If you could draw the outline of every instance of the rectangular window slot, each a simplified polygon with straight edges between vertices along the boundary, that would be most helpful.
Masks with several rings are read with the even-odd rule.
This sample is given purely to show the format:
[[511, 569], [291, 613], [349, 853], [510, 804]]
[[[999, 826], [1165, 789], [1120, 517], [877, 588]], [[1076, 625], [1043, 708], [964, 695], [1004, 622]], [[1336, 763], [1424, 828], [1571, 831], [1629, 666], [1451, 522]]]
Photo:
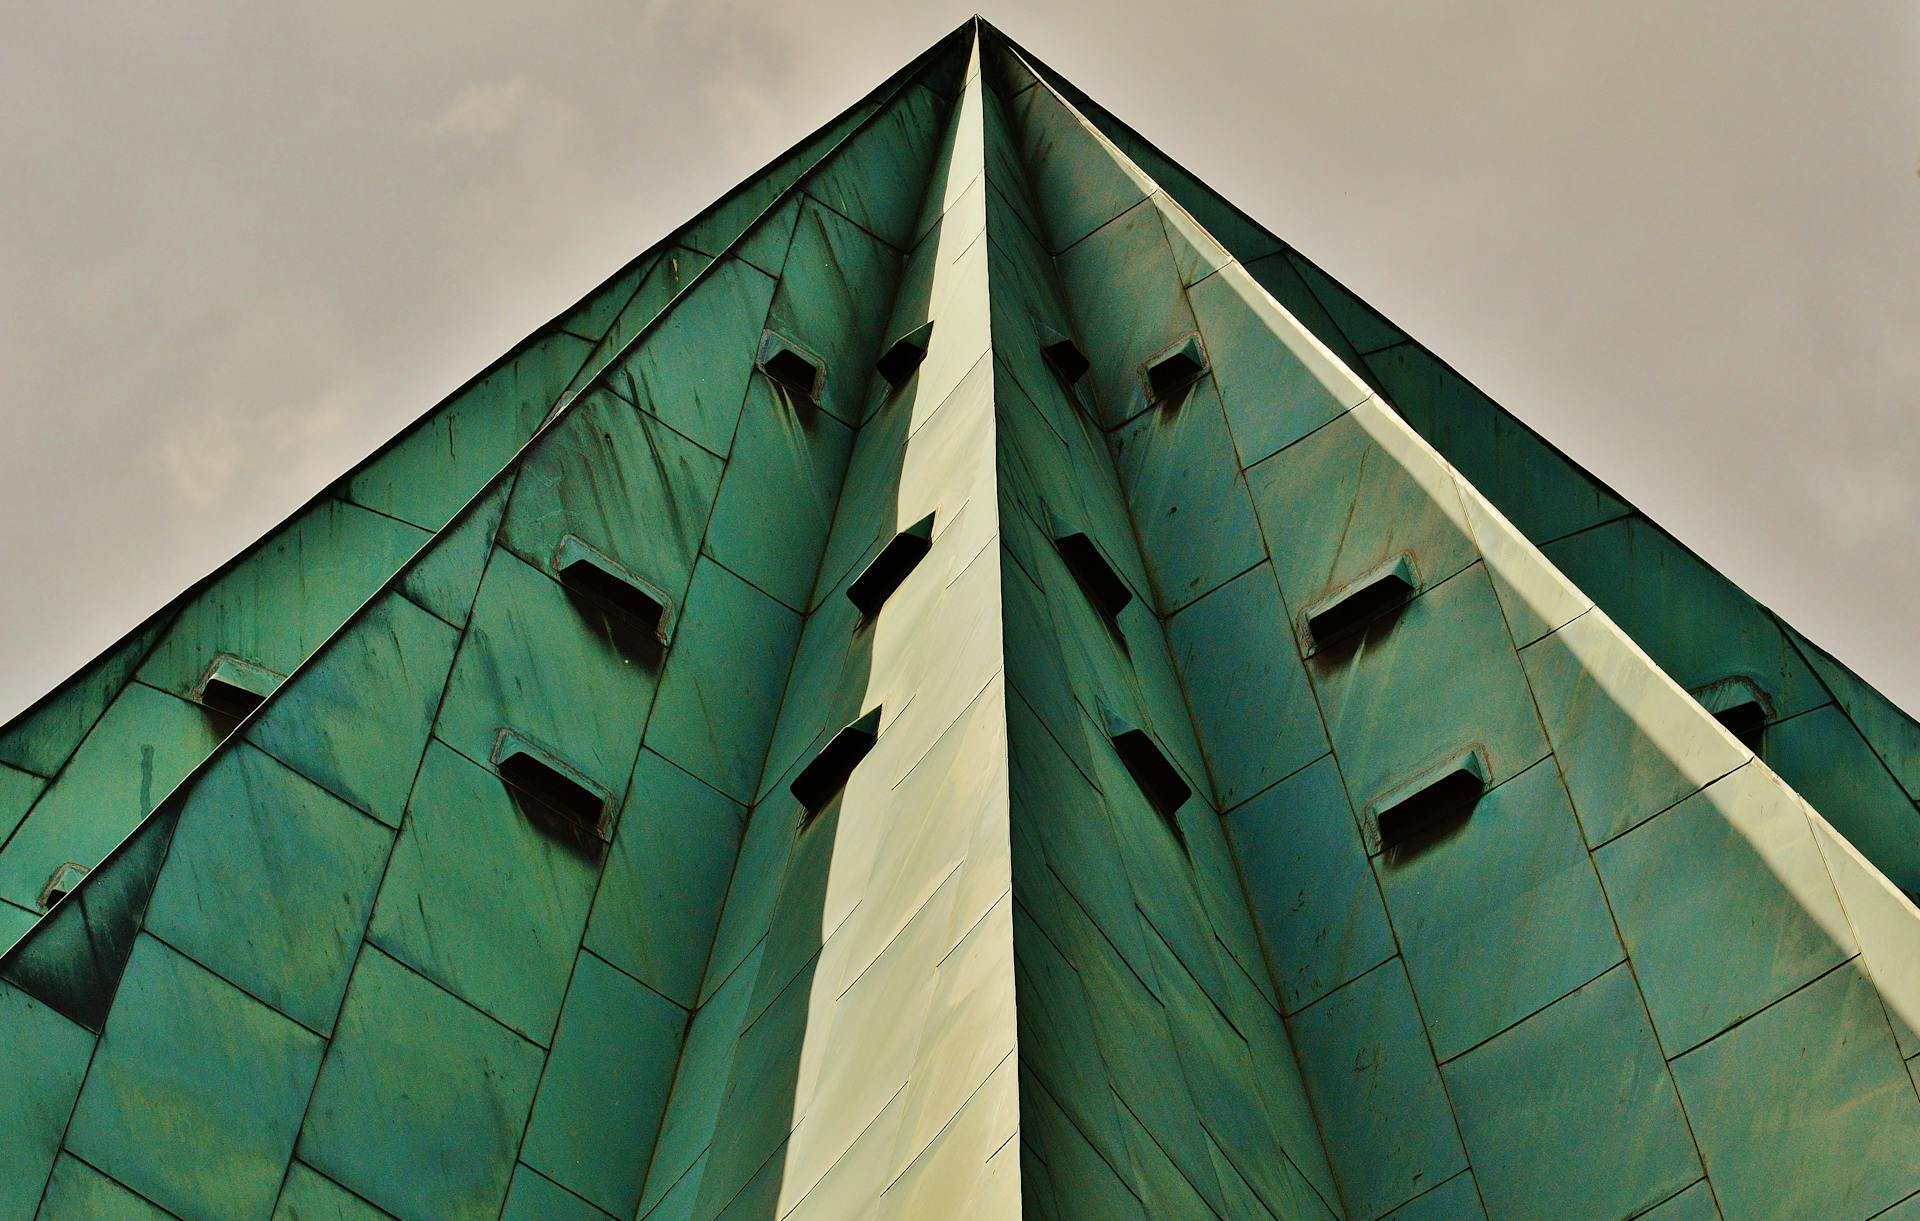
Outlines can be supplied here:
[[1690, 692], [1696, 701], [1727, 729], [1742, 745], [1756, 753], [1760, 751], [1765, 725], [1773, 718], [1771, 697], [1755, 682], [1745, 675], [1732, 675], [1706, 684]]
[[194, 699], [207, 708], [236, 719], [246, 716], [259, 706], [277, 686], [283, 676], [231, 653], [219, 653], [190, 692]]
[[1090, 369], [1090, 362], [1073, 339], [1048, 330], [1043, 335], [1042, 356], [1064, 382], [1070, 385], [1079, 381]]
[[656, 587], [575, 535], [569, 534], [562, 538], [554, 556], [553, 565], [555, 572], [568, 587], [629, 615], [647, 629], [664, 645], [670, 640], [674, 619], [672, 601]]
[[524, 799], [523, 812], [576, 835], [602, 841], [607, 840], [611, 809], [609, 795], [601, 787], [551, 753], [511, 729], [500, 729], [491, 758], [501, 777]]
[[889, 384], [897, 389], [906, 383], [926, 357], [934, 322], [928, 321], [919, 327], [895, 340], [876, 363], [877, 370]]
[[1417, 579], [1410, 556], [1401, 555], [1386, 565], [1362, 577], [1308, 613], [1307, 629], [1316, 647], [1346, 635], [1403, 606], [1417, 590]]
[[795, 342], [768, 329], [763, 335], [756, 362], [765, 374], [779, 386], [808, 403], [817, 403], [823, 393], [826, 374], [824, 361]]
[[1206, 358], [1197, 334], [1192, 334], [1145, 363], [1143, 370], [1150, 402], [1169, 404], [1177, 402], [1206, 371]]
[[38, 906], [44, 913], [73, 891], [90, 870], [76, 862], [68, 861], [59, 866], [51, 875], [38, 897]]
[[1467, 818], [1486, 789], [1487, 768], [1479, 750], [1472, 750], [1421, 776], [1377, 802], [1373, 820], [1381, 851], [1398, 855], [1426, 846]]
[[1126, 721], [1102, 705], [1101, 712], [1111, 744], [1148, 803], [1167, 824], [1184, 849], [1185, 839], [1176, 819], [1176, 811], [1191, 797], [1191, 789], [1151, 736], [1144, 730]]
[[841, 792], [854, 769], [876, 744], [882, 709], [877, 706], [836, 733], [801, 770], [789, 789], [811, 819]]
[[930, 514], [892, 538], [847, 588], [847, 596], [867, 617], [876, 616], [885, 602], [930, 550], [934, 515]]
[[1055, 546], [1069, 570], [1100, 614], [1111, 624], [1132, 599], [1131, 590], [1109, 563], [1096, 543], [1083, 531], [1078, 531], [1055, 517], [1053, 524]]

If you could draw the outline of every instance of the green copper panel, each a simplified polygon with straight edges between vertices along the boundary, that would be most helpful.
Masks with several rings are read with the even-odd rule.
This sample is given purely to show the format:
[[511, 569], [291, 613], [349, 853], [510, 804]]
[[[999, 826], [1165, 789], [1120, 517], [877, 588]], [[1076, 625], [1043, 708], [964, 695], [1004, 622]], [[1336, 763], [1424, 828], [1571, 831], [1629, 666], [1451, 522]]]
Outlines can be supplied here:
[[[1366, 379], [1369, 375], [1365, 364], [1302, 277], [1288, 252], [1276, 251], [1259, 257], [1240, 254], [1246, 275], [1268, 294], [1302, 327], [1349, 369]], [[1233, 242], [1232, 247], [1237, 253], [1243, 249], [1241, 244]]]
[[1149, 180], [1136, 169], [1107, 153], [1091, 129], [1047, 88], [1033, 88], [1019, 95], [1007, 109], [1019, 133], [1034, 192], [1056, 253], [1068, 247], [1146, 198], [1154, 188]]
[[1359, 353], [1370, 353], [1406, 340], [1406, 335], [1358, 298], [1354, 296], [1310, 262], [1296, 253], [1288, 256], [1302, 279], [1323, 305], [1340, 331]]
[[1701, 1174], [1672, 1081], [1646, 1019], [1630, 969], [1619, 966], [1446, 1065], [1445, 1076], [1478, 1184], [1491, 1216], [1629, 1216], [1665, 1198]]
[[1550, 759], [1535, 765], [1482, 797], [1458, 831], [1427, 850], [1401, 859], [1377, 858], [1375, 863], [1400, 946], [1437, 1055], [1447, 1059], [1490, 1037], [1598, 975], [1625, 958], [1609, 910], [1556, 769]]
[[511, 480], [487, 493], [486, 498], [436, 537], [433, 546], [407, 569], [401, 578], [400, 591], [410, 600], [455, 627], [464, 627], [472, 608], [487, 555], [497, 533], [512, 485]]
[[27, 814], [46, 786], [48, 781], [31, 773], [0, 764], [0, 844], [4, 843]]
[[55, 776], [143, 659], [152, 644], [170, 623], [174, 612], [170, 608], [138, 628], [57, 689], [0, 730], [0, 763], [44, 777]]
[[289, 1166], [286, 1179], [273, 1214], [273, 1221], [381, 1221], [388, 1216], [296, 1159]]
[[1311, 690], [1298, 658], [1271, 566], [1263, 563], [1185, 608], [1169, 620], [1167, 630], [1220, 804], [1230, 808], [1326, 752], [1326, 741]]
[[[324, 1046], [322, 1040], [149, 936], [135, 943], [113, 1017], [109, 1020], [65, 1140], [77, 1155], [181, 1216], [213, 1217], [267, 1214], [275, 1201]], [[154, 1141], [156, 1121], [164, 1124], [165, 1141]]]
[[143, 684], [129, 684], [89, 732], [60, 776], [44, 793], [0, 853], [0, 896], [22, 907], [38, 910], [38, 897], [55, 869], [68, 860], [92, 867], [136, 828], [140, 821], [212, 749], [229, 726], [197, 706]]
[[819, 356], [826, 364], [825, 387], [819, 406], [842, 422], [858, 423], [874, 364], [886, 341], [887, 310], [901, 266], [897, 251], [834, 211], [810, 202], [801, 209], [766, 326]]
[[1835, 705], [1809, 711], [1768, 727], [1762, 747], [1768, 764], [1897, 884], [1910, 891], [1920, 892], [1920, 815], [1857, 728]]
[[1788, 628], [1788, 634], [1866, 740], [1909, 797], [1920, 800], [1920, 724], [1814, 644]]
[[590, 953], [580, 954], [521, 1153], [523, 1161], [617, 1216], [633, 1215], [673, 1076], [687, 1020], [687, 1012]]
[[1920, 1162], [1908, 1155], [1920, 1139], [1920, 1100], [1904, 1074], [1871, 982], [1850, 962], [1714, 1040], [1674, 1061], [1674, 1073], [1718, 1199], [1728, 1217], [1869, 1216], [1920, 1189]]
[[392, 843], [392, 832], [257, 750], [243, 745], [222, 757], [198, 783], [184, 810], [145, 920], [157, 935], [314, 1031], [330, 1030]]
[[1464, 1171], [1383, 1216], [1382, 1221], [1476, 1221], [1485, 1217], [1472, 1171]]
[[172, 1215], [64, 1151], [55, 1165], [37, 1216], [42, 1221], [165, 1221]]
[[0, 1099], [0, 1129], [6, 1136], [0, 1143], [0, 1210], [10, 1216], [31, 1216], [41, 1195], [94, 1049], [95, 1036], [10, 984], [0, 984], [0, 1077], [10, 1084]]
[[933, 158], [936, 133], [946, 116], [943, 100], [927, 88], [910, 88], [876, 122], [850, 139], [843, 153], [824, 166], [807, 185], [806, 192], [898, 249], [907, 249], [913, 242], [912, 226], [920, 201], [917, 185], [925, 183]]
[[1080, 335], [1093, 366], [1086, 378], [1096, 397], [1102, 422], [1110, 428], [1133, 417], [1150, 405], [1141, 365], [1195, 332], [1196, 327], [1158, 211], [1145, 199], [1060, 255], [1057, 262], [1066, 299], [1072, 304]]
[[601, 1221], [610, 1215], [523, 1164], [516, 1167], [500, 1221]]
[[1328, 1155], [1349, 1214], [1377, 1216], [1465, 1168], [1466, 1159], [1404, 970], [1396, 959], [1363, 976], [1292, 1017], [1291, 1026], [1297, 1052], [1322, 1125]]
[[267, 705], [247, 731], [247, 740], [328, 790], [392, 826], [396, 825], [453, 659], [459, 632], [396, 594], [384, 594]]
[[[398, 1216], [448, 1216], [494, 1212], [502, 1202], [543, 1059], [540, 1050], [374, 948], [362, 951], [327, 1059], [316, 1085], [299, 1142], [300, 1156], [321, 1172]], [[461, 1117], [455, 1125], [442, 1122], [449, 1115]]]
[[1664, 1047], [1673, 1055], [1689, 1049], [1854, 955], [1858, 950], [1801, 802], [1761, 766], [1750, 764], [1596, 852], [1595, 859]]
[[561, 1004], [592, 899], [598, 864], [522, 811], [509, 788], [495, 774], [436, 742], [429, 746], [372, 917], [368, 937], [381, 948], [534, 1042], [547, 1044]]
[[712, 940], [740, 846], [745, 809], [650, 750], [641, 751], [585, 935], [585, 946], [685, 1008], [696, 1003]]

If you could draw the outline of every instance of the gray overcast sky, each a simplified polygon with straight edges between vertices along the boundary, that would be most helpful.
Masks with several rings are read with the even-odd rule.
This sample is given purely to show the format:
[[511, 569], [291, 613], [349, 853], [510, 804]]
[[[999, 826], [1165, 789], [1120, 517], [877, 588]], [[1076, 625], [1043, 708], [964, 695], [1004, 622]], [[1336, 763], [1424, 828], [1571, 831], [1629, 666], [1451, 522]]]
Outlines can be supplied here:
[[[969, 15], [969, 4], [649, 0], [633, 3], [199, 4], [101, 0], [81, 5], [13, 5], [0, 54], [0, 523], [0, 718], [25, 705], [178, 591], [236, 552], [474, 371]], [[1920, 5], [1913, 1], [1336, 4], [1036, 0], [985, 15], [1358, 291], [1738, 581], [1912, 709], [1920, 709], [1920, 151]]]

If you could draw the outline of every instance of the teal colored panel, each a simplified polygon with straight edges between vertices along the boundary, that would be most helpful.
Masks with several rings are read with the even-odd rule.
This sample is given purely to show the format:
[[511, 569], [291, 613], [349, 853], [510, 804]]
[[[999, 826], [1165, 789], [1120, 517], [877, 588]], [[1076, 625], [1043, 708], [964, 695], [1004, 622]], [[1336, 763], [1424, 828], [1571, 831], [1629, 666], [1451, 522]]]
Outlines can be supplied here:
[[1471, 1170], [1465, 1171], [1385, 1215], [1380, 1221], [1481, 1221], [1485, 1216]]
[[585, 395], [525, 461], [500, 531], [504, 544], [525, 561], [553, 576], [556, 551], [565, 535], [573, 534], [677, 600], [683, 598], [724, 464], [659, 421], [604, 391]]
[[273, 1215], [273, 1221], [384, 1221], [387, 1215], [297, 1160], [291, 1164]]
[[1306, 259], [1296, 254], [1288, 254], [1301, 278], [1321, 302], [1340, 330], [1360, 353], [1370, 353], [1406, 340], [1404, 333]]
[[1858, 952], [1802, 804], [1762, 767], [1750, 764], [1596, 852], [1595, 859], [1663, 1046], [1674, 1056], [1757, 1012]]
[[1406, 343], [1366, 357], [1365, 367], [1400, 414], [1537, 546], [1626, 513], [1629, 507], [1428, 351]]
[[795, 223], [801, 209], [801, 197], [790, 194], [768, 214], [756, 219], [733, 249], [730, 257], [743, 260], [769, 275], [778, 276], [787, 257]]
[[696, 570], [683, 619], [661, 683], [657, 705], [647, 733], [647, 745], [737, 801], [752, 800], [800, 630], [800, 617], [709, 560], [703, 560]]
[[393, 832], [253, 748], [241, 744], [223, 755], [196, 785], [187, 802], [144, 922], [156, 935], [315, 1031], [331, 1028], [388, 855]]
[[47, 785], [47, 781], [37, 775], [4, 765], [0, 765], [0, 844], [4, 844], [28, 812]]
[[397, 1216], [494, 1216], [502, 1203], [542, 1063], [540, 1050], [370, 946], [362, 953], [300, 1137], [300, 1156], [321, 1172]]
[[453, 660], [459, 632], [396, 594], [387, 594], [367, 610], [296, 679], [285, 685], [247, 731], [247, 739], [306, 777], [392, 826], [397, 824]]
[[1446, 1079], [1479, 1187], [1491, 1216], [1632, 1216], [1673, 1193], [1702, 1174], [1673, 1084], [1647, 1021], [1630, 969], [1623, 964], [1447, 1065]]
[[631, 300], [643, 280], [660, 258], [660, 254], [651, 251], [640, 256], [610, 277], [590, 293], [566, 315], [555, 322], [553, 328], [595, 341], [604, 335], [617, 315]]
[[1054, 250], [1061, 251], [1147, 197], [1155, 189], [1150, 180], [1118, 156], [1047, 88], [1034, 88], [1024, 92], [1009, 105], [1019, 133], [1037, 203], [1048, 224]]
[[44, 1189], [94, 1048], [94, 1036], [13, 986], [0, 984], [0, 1080], [7, 1084], [0, 1096], [0, 1129], [7, 1135], [0, 1142], [0, 1216], [30, 1217]]
[[586, 932], [585, 946], [686, 1008], [695, 1005], [739, 849], [746, 813], [743, 807], [646, 749], [640, 755]]
[[1291, 1022], [1297, 1052], [1322, 1125], [1328, 1156], [1350, 1215], [1377, 1216], [1466, 1167], [1466, 1159], [1403, 968], [1397, 960], [1372, 971], [1296, 1015]]
[[489, 492], [485, 498], [436, 538], [432, 547], [411, 565], [401, 578], [400, 590], [411, 600], [452, 625], [466, 625], [490, 549], [499, 527], [512, 483], [509, 479]]
[[1167, 633], [1221, 806], [1228, 809], [1326, 752], [1327, 745], [1314, 696], [1296, 654], [1286, 612], [1269, 565], [1262, 564], [1184, 609], [1168, 622]]
[[751, 383], [734, 449], [707, 527], [706, 551], [736, 573], [791, 608], [806, 609], [832, 522], [852, 443], [852, 432], [832, 417], [815, 411], [808, 420], [791, 408], [766, 378], [758, 377]]
[[558, 1014], [597, 880], [597, 863], [522, 812], [502, 779], [437, 743], [430, 744], [374, 910], [369, 936], [378, 946], [536, 1043], [546, 1044]]
[[149, 936], [135, 944], [116, 1002], [74, 1114], [67, 1142], [76, 1154], [177, 1214], [198, 1217], [267, 1215], [276, 1199], [324, 1047], [323, 1041]]
[[613, 1214], [631, 1217], [638, 1202], [674, 1074], [687, 1012], [589, 953], [580, 955], [520, 1156], [531, 1166]]
[[1307, 332], [1318, 333], [1316, 311], [1296, 308], [1306, 290], [1290, 279], [1277, 286], [1256, 267], [1230, 268], [1195, 285], [1188, 293], [1192, 309], [1207, 346], [1210, 365], [1241, 464], [1250, 467], [1308, 435], [1365, 397], [1366, 388], [1310, 342]]
[[42, 776], [52, 776], [59, 770], [143, 659], [149, 647], [171, 621], [174, 611], [168, 610], [141, 627], [92, 662], [34, 708], [0, 729], [0, 762]]
[[169, 1221], [170, 1214], [71, 1155], [62, 1152], [55, 1166], [37, 1217], [42, 1221]]
[[1153, 202], [1161, 216], [1169, 244], [1172, 248], [1183, 285], [1190, 286], [1219, 270], [1230, 262], [1232, 257], [1203, 227], [1166, 193], [1162, 192], [1154, 197]]
[[883, 334], [900, 269], [899, 253], [836, 213], [810, 201], [802, 208], [769, 315], [768, 328], [818, 356], [826, 365], [825, 385], [818, 405], [843, 422], [858, 423], [869, 384], [876, 376], [873, 365], [891, 336]]
[[[434, 726], [434, 734], [474, 761], [490, 759], [499, 731], [508, 727], [541, 746], [618, 798], [625, 791], [657, 680], [657, 641], [623, 614], [573, 594], [504, 550], [494, 550]], [[676, 627], [676, 651], [690, 643], [685, 619]]]
[[1691, 691], [1727, 677], [1745, 677], [1759, 686], [1770, 702], [1770, 719], [1792, 715], [1827, 702], [1829, 697], [1795, 647], [1764, 608], [1736, 586], [1642, 518], [1635, 517], [1607, 524], [1543, 546], [1545, 555], [1681, 686]]
[[[1720, 1221], [1721, 1217], [1710, 1184], [1704, 1178], [1641, 1216], [1645, 1221]], [[1886, 1221], [1903, 1221], [1893, 1213], [1882, 1214]]]
[[1410, 977], [1438, 1057], [1447, 1058], [1481, 1042], [1602, 973], [1624, 958], [1610, 912], [1555, 766], [1548, 759], [1481, 797], [1458, 832], [1403, 858], [1377, 860], [1381, 884]]
[[302, 514], [187, 604], [138, 672], [141, 681], [186, 698], [217, 655], [228, 652], [283, 676], [291, 672], [376, 592], [431, 537], [425, 530], [329, 497]]
[[728, 452], [774, 289], [774, 280], [743, 261], [725, 260], [713, 267], [692, 291], [684, 293], [608, 376], [607, 384], [621, 395], [713, 453], [723, 455]]
[[1396, 620], [1382, 630], [1367, 632], [1349, 657], [1320, 652], [1308, 663], [1348, 789], [1367, 826], [1372, 827], [1372, 803], [1472, 745], [1484, 750], [1493, 786], [1543, 758], [1548, 750], [1530, 692], [1484, 568], [1477, 565], [1415, 599]]
[[1148, 410], [1114, 436], [1114, 457], [1162, 613], [1170, 613], [1259, 562], [1264, 556], [1262, 537], [1213, 386], [1204, 380], [1189, 391], [1178, 408]]
[[857, 134], [808, 182], [807, 192], [898, 248], [905, 249], [912, 244], [914, 222], [948, 107], [944, 101], [928, 90], [917, 86], [910, 88], [865, 130]]
[[754, 1175], [783, 1146], [798, 1120], [795, 1082], [808, 1025], [809, 998], [817, 957], [741, 1032], [732, 1075], [713, 1130], [712, 1149], [701, 1186], [702, 1215], [710, 1215], [747, 1185]]
[[1920, 1143], [1920, 1103], [1898, 1057], [1871, 983], [1851, 962], [1734, 1029], [1674, 1061], [1674, 1072], [1716, 1195], [1728, 1216], [1764, 1218], [1866, 1217], [1920, 1189], [1920, 1162], [1911, 1153]]
[[147, 686], [130, 683], [93, 727], [58, 779], [46, 791], [0, 853], [0, 896], [22, 907], [37, 909], [38, 897], [56, 868], [70, 860], [92, 868], [214, 748], [227, 726], [197, 706]]
[[524, 1165], [516, 1167], [506, 1202], [500, 1221], [601, 1221], [609, 1215]]
[[666, 305], [714, 261], [710, 256], [683, 245], [673, 245], [666, 248], [651, 266], [631, 300], [623, 307], [606, 333], [569, 385], [568, 394], [576, 394], [587, 387], [616, 353], [621, 352], [640, 330], [654, 319]]
[[[1256, 258], [1240, 255], [1246, 273], [1280, 305], [1304, 329], [1323, 344], [1357, 376], [1368, 379], [1371, 375], [1358, 353], [1335, 324], [1322, 303], [1298, 273], [1287, 251], [1277, 250]], [[1252, 452], [1243, 449], [1249, 462], [1257, 460]], [[1202, 308], [1195, 293], [1196, 313]]]
[[1248, 482], [1287, 606], [1302, 620], [1402, 556], [1410, 558], [1416, 591], [1431, 590], [1474, 562], [1477, 557], [1451, 471], [1377, 403], [1367, 403], [1248, 471]]
[[1909, 796], [1920, 801], [1920, 724], [1821, 649], [1788, 628], [1788, 634], [1891, 773]]
[[0, 954], [37, 924], [40, 913], [0, 899]]
[[1582, 615], [1523, 651], [1522, 657], [1540, 713], [1589, 846], [1600, 845], [1738, 767], [1752, 756], [1647, 658], [1598, 609]]
[[1910, 893], [1920, 893], [1920, 814], [1854, 725], [1837, 707], [1829, 705], [1768, 727], [1762, 747], [1767, 763], [1891, 880]]
[[390, 447], [348, 478], [345, 495], [349, 500], [430, 530], [438, 530], [524, 446], [593, 348], [586, 340], [558, 332], [546, 334], [442, 403]]
[[1197, 330], [1157, 209], [1145, 200], [1117, 219], [1060, 255], [1057, 261], [1063, 287], [1092, 367], [1087, 375], [1102, 423], [1110, 428], [1134, 416], [1150, 405], [1142, 366]]
[[[1022, 1138], [1046, 1150], [1046, 1170], [1060, 1218], [1091, 1217], [1121, 1221], [1144, 1219], [1143, 1206], [1130, 1184], [1117, 1172], [1115, 1166], [1094, 1147], [1028, 1070], [1023, 1072], [1020, 1106]], [[1023, 1174], [1023, 1189], [1030, 1215], [1034, 1204]]]

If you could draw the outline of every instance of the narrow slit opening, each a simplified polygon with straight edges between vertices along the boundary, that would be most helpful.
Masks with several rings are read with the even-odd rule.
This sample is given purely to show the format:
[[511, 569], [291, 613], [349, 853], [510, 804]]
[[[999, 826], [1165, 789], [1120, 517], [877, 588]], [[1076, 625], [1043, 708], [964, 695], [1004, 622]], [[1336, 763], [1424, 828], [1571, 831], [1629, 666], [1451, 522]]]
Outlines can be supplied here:
[[191, 693], [195, 700], [210, 710], [233, 719], [243, 718], [256, 709], [277, 686], [282, 676], [234, 654], [222, 653], [217, 655]]
[[894, 536], [847, 588], [847, 597], [867, 618], [877, 615], [885, 602], [930, 550], [934, 515], [928, 516]]
[[73, 891], [90, 870], [76, 862], [69, 861], [64, 863], [54, 870], [38, 897], [38, 905], [41, 911], [47, 911]]
[[554, 570], [567, 587], [627, 615], [664, 644], [670, 636], [672, 613], [671, 601], [654, 586], [576, 536], [570, 534], [563, 537], [554, 559]]
[[1111, 625], [1115, 624], [1119, 615], [1132, 598], [1131, 590], [1107, 561], [1099, 548], [1085, 532], [1058, 533], [1054, 543], [1068, 569], [1101, 616]]
[[1191, 795], [1191, 789], [1151, 737], [1144, 730], [1128, 727], [1110, 735], [1111, 744], [1151, 807], [1167, 824], [1184, 849], [1185, 840], [1174, 815]]
[[1471, 757], [1377, 813], [1376, 822], [1381, 848], [1392, 860], [1433, 843], [1455, 830], [1470, 814], [1485, 790], [1485, 780], [1475, 758]]
[[1062, 337], [1042, 345], [1042, 356], [1061, 379], [1070, 385], [1079, 381], [1090, 369], [1090, 362], [1078, 346], [1072, 339]]
[[801, 770], [790, 785], [791, 794], [800, 802], [809, 821], [830, 803], [843, 789], [855, 768], [876, 744], [881, 709], [876, 707], [836, 733]]
[[888, 383], [897, 389], [906, 383], [926, 357], [933, 323], [928, 322], [894, 341], [876, 363], [876, 369]]
[[1712, 715], [1744, 746], [1756, 754], [1760, 752], [1767, 715], [1766, 710], [1758, 700], [1749, 700], [1714, 711]]
[[1309, 614], [1307, 624], [1309, 633], [1317, 646], [1344, 636], [1404, 606], [1415, 591], [1410, 564], [1397, 562], [1385, 570], [1365, 580], [1341, 594], [1332, 602]]
[[571, 767], [516, 734], [502, 730], [492, 758], [502, 778], [522, 800], [523, 813], [580, 838], [604, 841], [610, 804], [606, 794]]
[[768, 356], [762, 366], [768, 376], [780, 386], [809, 401], [814, 399], [820, 373], [819, 367], [791, 349], [782, 348]]
[[1168, 405], [1177, 402], [1206, 370], [1204, 354], [1196, 337], [1192, 335], [1147, 363], [1144, 370], [1150, 401]]

